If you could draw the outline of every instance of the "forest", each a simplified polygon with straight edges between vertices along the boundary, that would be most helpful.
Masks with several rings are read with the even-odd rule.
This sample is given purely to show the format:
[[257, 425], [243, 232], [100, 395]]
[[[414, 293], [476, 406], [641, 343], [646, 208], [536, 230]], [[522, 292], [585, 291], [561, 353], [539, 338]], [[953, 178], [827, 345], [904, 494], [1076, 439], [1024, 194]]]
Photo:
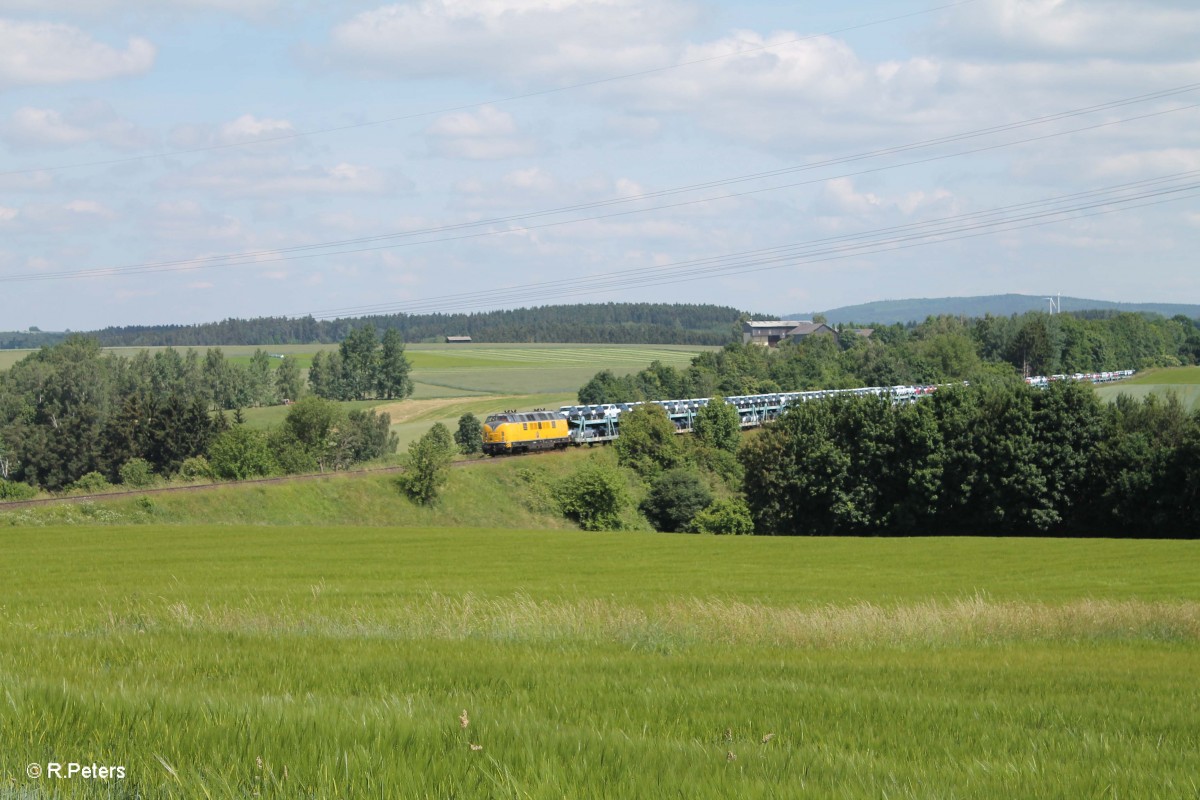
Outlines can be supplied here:
[[[336, 400], [377, 398], [398, 400], [412, 392], [408, 363], [398, 334], [389, 330], [380, 342], [371, 326], [357, 329], [323, 359], [311, 390], [303, 386], [297, 360], [288, 356], [272, 371], [269, 354], [259, 349], [245, 366], [225, 359], [218, 347], [208, 350], [202, 359], [195, 350], [142, 351], [128, 358], [103, 353], [97, 340], [78, 335], [30, 354], [0, 376], [0, 499], [26, 495], [34, 486], [53, 491], [68, 489], [95, 490], [117, 482], [135, 487], [166, 477], [233, 479], [341, 468], [396, 451], [389, 415], [367, 410], [344, 411]], [[267, 433], [241, 425], [241, 408], [289, 402], [285, 424]]]
[[864, 396], [800, 405], [744, 443], [738, 455], [745, 472], [742, 488], [758, 533], [796, 535], [1074, 535], [1161, 538], [1195, 538], [1200, 525], [1200, 416], [1187, 413], [1173, 396], [1136, 401], [1122, 395], [1114, 404], [1102, 405], [1089, 384], [1059, 381], [1042, 390], [1011, 382], [939, 389], [929, 400], [895, 406], [886, 398]]
[[[546, 306], [462, 314], [398, 314], [319, 320], [312, 318], [265, 317], [245, 320], [232, 319], [206, 324], [110, 327], [87, 334], [106, 347], [129, 346], [137, 347], [164, 346], [179, 347], [340, 343], [352, 330], [366, 326], [395, 331], [407, 342], [441, 341], [448, 335], [470, 335], [475, 342], [514, 342], [722, 345], [738, 337], [744, 313], [730, 307], [688, 304], [608, 303]], [[66, 335], [33, 331], [0, 333], [0, 348], [33, 348], [63, 340]]]

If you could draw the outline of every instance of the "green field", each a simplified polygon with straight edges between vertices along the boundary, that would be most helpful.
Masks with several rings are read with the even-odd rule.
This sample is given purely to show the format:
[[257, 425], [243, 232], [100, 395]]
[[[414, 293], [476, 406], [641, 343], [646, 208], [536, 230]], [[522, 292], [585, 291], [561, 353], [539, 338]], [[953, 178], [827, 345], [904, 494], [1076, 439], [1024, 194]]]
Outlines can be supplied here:
[[1109, 402], [1115, 401], [1116, 397], [1123, 394], [1139, 399], [1152, 394], [1162, 396], [1172, 393], [1178, 397], [1186, 409], [1193, 411], [1200, 410], [1200, 367], [1180, 367], [1148, 370], [1117, 384], [1097, 387], [1096, 392], [1100, 398]]
[[[916, 797], [1180, 797], [1196, 795], [1200, 656], [1200, 551], [1193, 542], [966, 539], [802, 539], [427, 528], [172, 526], [1, 529], [0, 793], [14, 797]], [[52, 761], [124, 765], [128, 777], [110, 783], [26, 777], [27, 764]]]
[[712, 348], [656, 345], [510, 345], [472, 344], [468, 345], [412, 345], [406, 351], [413, 364], [412, 376], [417, 388], [413, 397], [461, 396], [475, 393], [498, 394], [573, 394], [599, 371], [607, 369], [621, 375], [640, 370], [656, 360], [678, 367], [687, 367], [698, 352]]
[[1131, 378], [1121, 382], [1121, 386], [1140, 385], [1200, 385], [1200, 367], [1177, 367], [1171, 368], [1152, 369], [1140, 372]]

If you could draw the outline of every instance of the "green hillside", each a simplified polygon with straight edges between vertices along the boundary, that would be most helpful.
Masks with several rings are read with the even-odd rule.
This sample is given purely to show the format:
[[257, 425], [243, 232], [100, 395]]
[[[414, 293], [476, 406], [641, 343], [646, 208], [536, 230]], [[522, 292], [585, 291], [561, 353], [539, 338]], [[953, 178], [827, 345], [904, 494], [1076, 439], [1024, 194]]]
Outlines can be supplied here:
[[[453, 469], [445, 492], [434, 507], [421, 507], [406, 499], [396, 486], [396, 473], [359, 474], [337, 473], [325, 477], [263, 484], [228, 484], [191, 491], [116, 497], [111, 499], [19, 509], [0, 507], [0, 528], [54, 525], [231, 525], [246, 524], [263, 526], [324, 525], [413, 526], [453, 527], [476, 526], [535, 529], [574, 527], [558, 513], [552, 485], [588, 458], [612, 459], [612, 451], [580, 449], [520, 459], [487, 459]], [[646, 527], [644, 522], [631, 513], [627, 523], [633, 527]]]

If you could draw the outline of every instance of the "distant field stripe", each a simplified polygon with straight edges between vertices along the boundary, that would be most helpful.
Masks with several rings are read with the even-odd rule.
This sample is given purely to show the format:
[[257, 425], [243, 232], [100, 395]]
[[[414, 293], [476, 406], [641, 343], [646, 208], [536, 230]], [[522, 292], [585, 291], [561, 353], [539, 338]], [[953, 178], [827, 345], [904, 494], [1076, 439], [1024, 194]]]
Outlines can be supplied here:
[[1200, 385], [1200, 367], [1188, 367], [1154, 369], [1143, 372], [1122, 383], [1124, 385]]
[[585, 349], [565, 349], [563, 350], [528, 350], [524, 351], [512, 350], [478, 350], [471, 353], [474, 358], [516, 362], [567, 363], [584, 365], [590, 363], [648, 363], [655, 360], [673, 363], [690, 363], [696, 353], [672, 351], [639, 350]]

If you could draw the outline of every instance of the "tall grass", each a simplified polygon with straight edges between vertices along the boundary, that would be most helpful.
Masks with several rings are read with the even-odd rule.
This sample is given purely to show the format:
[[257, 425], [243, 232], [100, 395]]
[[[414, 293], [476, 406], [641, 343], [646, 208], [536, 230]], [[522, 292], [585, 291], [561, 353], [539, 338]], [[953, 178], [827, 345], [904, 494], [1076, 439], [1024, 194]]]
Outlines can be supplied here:
[[[1200, 655], [1200, 565], [1194, 542], [1079, 540], [789, 540], [632, 534], [447, 529], [140, 526], [0, 530], [0, 798], [634, 797], [1184, 797], [1196, 794]], [[124, 781], [92, 782], [26, 778], [26, 764], [51, 761], [125, 765]]]

